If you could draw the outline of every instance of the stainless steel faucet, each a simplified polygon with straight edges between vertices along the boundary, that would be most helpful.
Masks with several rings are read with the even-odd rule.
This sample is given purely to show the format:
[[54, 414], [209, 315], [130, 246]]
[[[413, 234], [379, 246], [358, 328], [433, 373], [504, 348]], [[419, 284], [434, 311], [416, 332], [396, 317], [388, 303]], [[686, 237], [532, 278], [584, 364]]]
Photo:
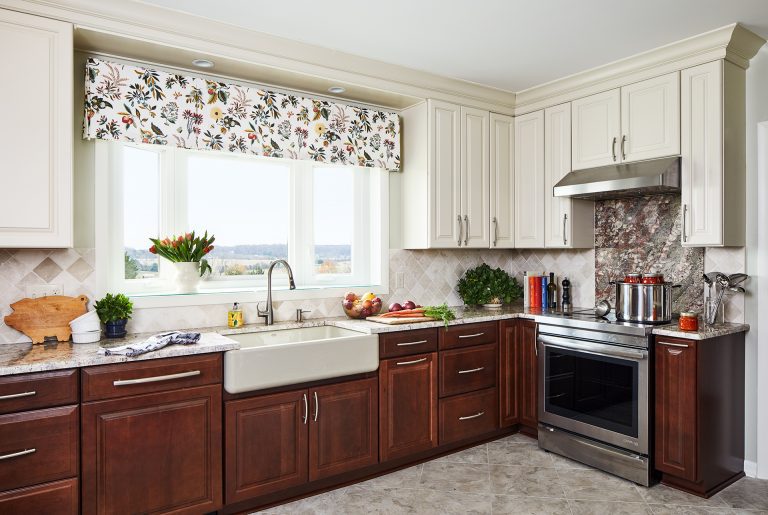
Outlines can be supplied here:
[[267, 273], [268, 285], [268, 292], [266, 302], [266, 309], [262, 310], [257, 303], [257, 313], [259, 317], [265, 318], [265, 325], [272, 325], [274, 316], [273, 314], [272, 291], [272, 273], [275, 266], [281, 262], [287, 270], [289, 281], [289, 289], [293, 290], [296, 288], [291, 267], [288, 262], [282, 259], [271, 261]]

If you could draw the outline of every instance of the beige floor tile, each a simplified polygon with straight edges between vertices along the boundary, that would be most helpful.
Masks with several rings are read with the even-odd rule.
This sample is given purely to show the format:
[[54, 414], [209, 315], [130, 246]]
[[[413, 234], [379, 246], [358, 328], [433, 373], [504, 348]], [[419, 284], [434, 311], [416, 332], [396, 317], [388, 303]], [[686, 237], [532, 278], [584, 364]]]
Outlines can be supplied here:
[[516, 496], [547, 497], [564, 498], [564, 493], [559, 483], [557, 472], [554, 468], [516, 466], [490, 465], [491, 488], [493, 493]]
[[449, 492], [486, 493], [490, 492], [489, 465], [426, 462], [419, 483], [420, 488]]
[[733, 511], [727, 507], [688, 506], [674, 505], [668, 504], [664, 505], [654, 504], [649, 504], [653, 514], [656, 515], [732, 515]]
[[651, 515], [652, 513], [647, 504], [643, 502], [635, 503], [608, 501], [576, 500], [569, 500], [570, 507], [573, 515]]
[[374, 478], [358, 484], [358, 486], [366, 488], [413, 488], [417, 487], [422, 473], [423, 463], [415, 466], [400, 470]]
[[718, 494], [730, 507], [742, 509], [757, 510], [768, 510], [768, 480], [763, 480], [751, 478], [743, 478], [722, 491]]
[[650, 504], [673, 505], [697, 506], [712, 507], [725, 507], [727, 506], [721, 497], [717, 495], [707, 499], [697, 496], [661, 484], [657, 484], [649, 488], [642, 487], [638, 486], [637, 488], [645, 501]]
[[520, 433], [516, 433], [502, 438], [490, 443], [523, 443], [538, 446], [538, 441], [535, 439], [527, 436]]
[[535, 446], [522, 443], [508, 442], [492, 442], [488, 444], [488, 451], [489, 463], [494, 464], [521, 466], [527, 466], [549, 468], [554, 468], [554, 464], [549, 454]]
[[643, 502], [643, 499], [633, 483], [603, 472], [595, 470], [558, 470], [559, 479], [567, 497], [571, 499], [634, 502]]
[[345, 488], [336, 490], [299, 500], [256, 513], [259, 515], [330, 515], [339, 513], [338, 509], [341, 503], [340, 499], [345, 495]]
[[445, 456], [433, 461], [435, 462], [465, 463], [470, 464], [488, 464], [488, 449], [486, 443], [478, 446], [473, 447], [454, 453]]
[[493, 502], [493, 514], [538, 515], [570, 515], [571, 513], [567, 499], [526, 497], [501, 495], [495, 495]]

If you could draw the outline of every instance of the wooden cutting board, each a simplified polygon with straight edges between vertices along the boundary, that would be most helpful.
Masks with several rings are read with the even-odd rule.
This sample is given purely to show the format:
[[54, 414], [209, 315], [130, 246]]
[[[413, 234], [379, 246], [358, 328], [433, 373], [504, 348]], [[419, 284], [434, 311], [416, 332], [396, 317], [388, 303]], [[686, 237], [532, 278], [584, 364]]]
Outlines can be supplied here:
[[437, 319], [430, 317], [414, 317], [402, 318], [390, 317], [372, 316], [366, 318], [366, 320], [379, 323], [390, 325], [396, 325], [435, 321]]
[[58, 341], [68, 341], [71, 336], [71, 329], [68, 322], [87, 312], [88, 299], [84, 294], [77, 297], [59, 296], [47, 296], [34, 299], [26, 298], [10, 305], [14, 312], [4, 318], [5, 324], [20, 331], [32, 339], [32, 343], [42, 343], [46, 337], [56, 337]]

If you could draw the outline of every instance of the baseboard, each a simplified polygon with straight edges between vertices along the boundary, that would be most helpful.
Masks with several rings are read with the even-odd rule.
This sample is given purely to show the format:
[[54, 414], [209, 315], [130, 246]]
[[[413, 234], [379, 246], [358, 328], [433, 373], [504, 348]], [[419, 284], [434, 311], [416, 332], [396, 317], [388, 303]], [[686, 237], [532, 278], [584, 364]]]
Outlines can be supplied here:
[[744, 460], [744, 471], [747, 476], [753, 478], [757, 478], [757, 463], [754, 461]]

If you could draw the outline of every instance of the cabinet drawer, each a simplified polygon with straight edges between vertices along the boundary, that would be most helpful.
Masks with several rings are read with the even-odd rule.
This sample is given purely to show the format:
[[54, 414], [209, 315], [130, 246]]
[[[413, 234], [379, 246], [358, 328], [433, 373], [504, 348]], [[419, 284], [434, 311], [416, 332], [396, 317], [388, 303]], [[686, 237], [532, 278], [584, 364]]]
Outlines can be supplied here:
[[429, 353], [437, 350], [438, 334], [437, 328], [422, 329], [379, 334], [380, 359], [382, 359], [414, 354]]
[[76, 404], [78, 400], [78, 370], [71, 369], [59, 371], [0, 377], [0, 414], [58, 406], [69, 404]]
[[58, 515], [77, 515], [79, 510], [79, 496], [77, 479], [69, 479], [0, 493], [0, 513], [11, 514], [35, 514]]
[[441, 445], [482, 435], [496, 430], [498, 426], [497, 390], [494, 388], [439, 400], [439, 433]]
[[480, 346], [440, 352], [439, 385], [439, 395], [443, 397], [479, 390], [496, 386], [497, 354], [497, 344], [489, 344]]
[[62, 407], [10, 414], [0, 416], [0, 490], [7, 490], [77, 476], [78, 472], [79, 418], [79, 411], [77, 406]]
[[115, 398], [220, 383], [222, 379], [222, 361], [220, 353], [143, 361], [91, 367], [82, 369], [82, 380], [83, 402]]
[[497, 342], [497, 322], [487, 322], [485, 323], [478, 323], [455, 326], [439, 331], [439, 349], [445, 349], [457, 348], [492, 343]]

